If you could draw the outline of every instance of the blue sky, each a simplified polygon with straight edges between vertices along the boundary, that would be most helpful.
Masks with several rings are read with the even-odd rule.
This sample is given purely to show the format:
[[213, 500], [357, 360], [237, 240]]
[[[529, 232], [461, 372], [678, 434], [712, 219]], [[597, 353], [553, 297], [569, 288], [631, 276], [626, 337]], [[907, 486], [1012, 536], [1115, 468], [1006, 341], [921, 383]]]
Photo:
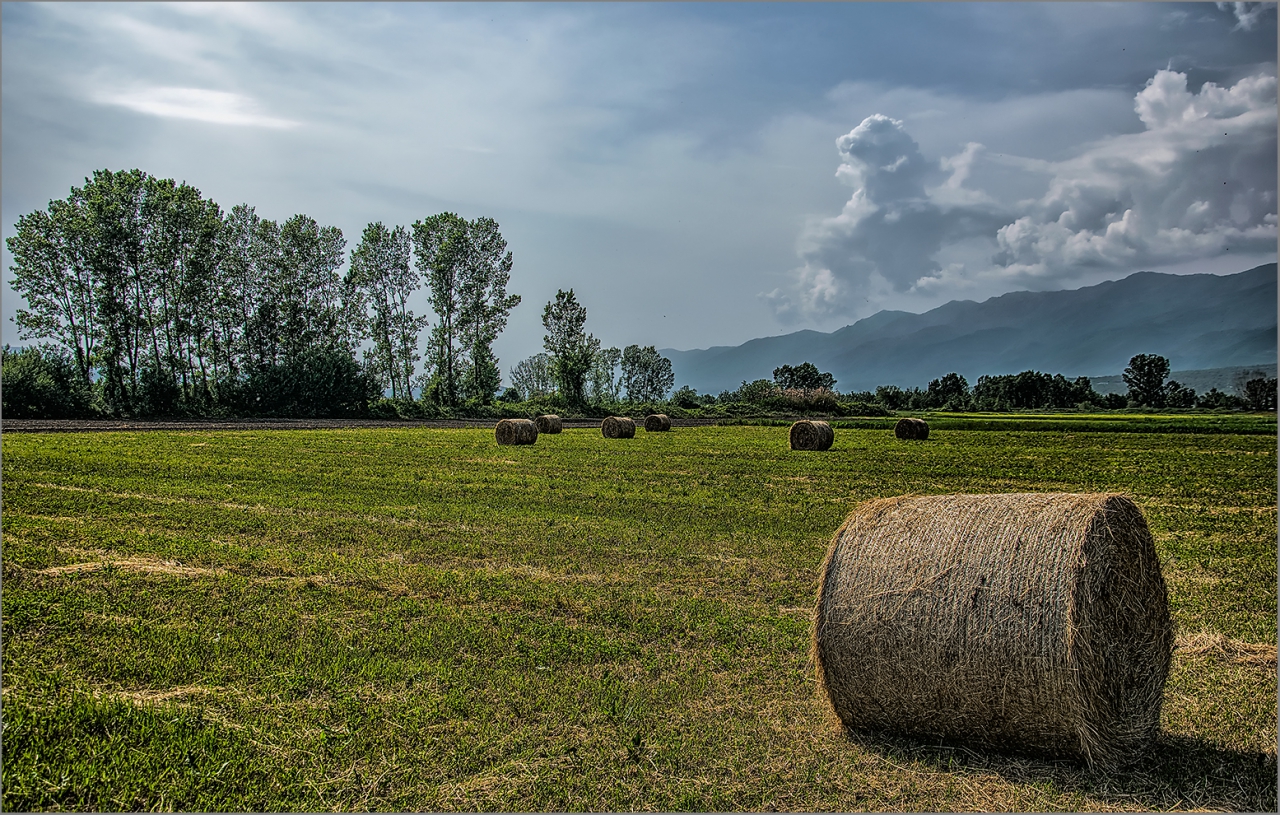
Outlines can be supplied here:
[[[19, 215], [42, 208], [97, 169], [138, 169], [194, 184], [226, 209], [245, 201], [278, 221], [300, 212], [342, 228], [352, 249], [368, 221], [406, 225], [440, 211], [497, 218], [516, 258], [510, 289], [524, 298], [495, 347], [504, 370], [541, 349], [541, 308], [561, 288], [573, 288], [589, 310], [587, 328], [609, 346], [707, 347], [805, 328], [832, 330], [886, 307], [920, 312], [952, 299], [982, 299], [1015, 289], [1074, 288], [1142, 270], [1231, 273], [1276, 259], [1276, 4], [907, 3], [509, 4], [3, 4], [0, 209], [7, 238]], [[20, 342], [10, 318], [20, 304], [5, 283], [3, 341]]]

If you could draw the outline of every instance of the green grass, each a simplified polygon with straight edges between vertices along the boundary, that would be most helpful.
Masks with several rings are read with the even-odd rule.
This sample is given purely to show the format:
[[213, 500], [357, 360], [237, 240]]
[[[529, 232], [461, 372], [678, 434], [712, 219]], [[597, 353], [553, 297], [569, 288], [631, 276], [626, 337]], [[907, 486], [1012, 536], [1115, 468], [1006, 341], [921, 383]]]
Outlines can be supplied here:
[[820, 702], [806, 657], [816, 573], [831, 534], [855, 503], [903, 493], [1115, 490], [1133, 494], [1153, 527], [1180, 632], [1212, 631], [1249, 643], [1276, 642], [1276, 448], [1274, 436], [1218, 432], [1172, 434], [1005, 429], [978, 433], [947, 429], [931, 420], [928, 443], [899, 442], [883, 429], [840, 429], [828, 454], [791, 453], [778, 427], [704, 427], [607, 442], [595, 430], [570, 430], [529, 447], [496, 447], [491, 430], [377, 430], [5, 435], [3, 442], [3, 808], [69, 810], [226, 809], [630, 810], [1276, 809], [1276, 668], [1209, 653], [1179, 653], [1166, 692], [1163, 735], [1149, 759], [1122, 774], [1093, 773], [1067, 763], [889, 739], [850, 740]]

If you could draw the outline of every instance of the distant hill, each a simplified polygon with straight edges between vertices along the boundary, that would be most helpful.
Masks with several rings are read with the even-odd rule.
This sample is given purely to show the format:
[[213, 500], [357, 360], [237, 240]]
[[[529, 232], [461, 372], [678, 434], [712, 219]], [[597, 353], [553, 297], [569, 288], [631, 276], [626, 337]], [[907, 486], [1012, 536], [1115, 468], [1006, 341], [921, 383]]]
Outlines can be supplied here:
[[774, 367], [808, 361], [835, 375], [839, 391], [873, 390], [877, 385], [921, 386], [951, 371], [960, 372], [972, 385], [980, 375], [1009, 374], [1031, 369], [1074, 377], [1119, 375], [1135, 353], [1155, 353], [1170, 358], [1172, 368], [1181, 371], [1271, 365], [1277, 362], [1277, 266], [1274, 262], [1235, 275], [1136, 273], [1123, 279], [1069, 291], [1008, 293], [982, 302], [954, 301], [922, 314], [886, 310], [830, 333], [807, 330], [779, 336], [755, 339], [738, 346], [684, 351], [664, 349], [660, 352], [672, 361], [676, 384], [711, 393], [737, 388], [742, 382], [771, 377]]

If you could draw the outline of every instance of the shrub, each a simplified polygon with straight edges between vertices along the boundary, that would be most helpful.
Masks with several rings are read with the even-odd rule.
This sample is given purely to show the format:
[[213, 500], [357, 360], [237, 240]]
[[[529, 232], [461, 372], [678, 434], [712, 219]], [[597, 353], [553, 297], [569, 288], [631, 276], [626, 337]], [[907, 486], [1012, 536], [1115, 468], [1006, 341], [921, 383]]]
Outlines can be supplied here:
[[744, 381], [736, 393], [737, 401], [759, 404], [764, 404], [770, 401], [776, 394], [778, 390], [772, 381], [764, 379], [759, 379], [749, 383]]
[[838, 415], [842, 413], [842, 407], [835, 393], [825, 388], [820, 388], [808, 390], [804, 389], [789, 388], [782, 391], [776, 395], [772, 401], [776, 408], [784, 411], [801, 413], [812, 412]]
[[80, 376], [69, 354], [47, 346], [30, 347], [12, 352], [7, 345], [3, 347], [0, 389], [3, 415], [7, 418], [78, 418], [90, 415], [91, 390]]
[[680, 407], [687, 409], [695, 408], [703, 404], [697, 392], [697, 391], [686, 385], [678, 389], [672, 394], [670, 399], [671, 403]]
[[368, 374], [351, 355], [340, 349], [310, 349], [281, 364], [260, 369], [251, 373], [244, 395], [246, 412], [271, 416], [345, 418], [367, 416], [370, 402], [379, 400], [381, 388], [373, 377]]
[[1277, 378], [1255, 378], [1245, 383], [1244, 396], [1250, 408], [1256, 411], [1275, 411], [1277, 406]]
[[1242, 399], [1232, 394], [1221, 392], [1215, 386], [1197, 398], [1197, 407], [1209, 409], [1242, 409], [1247, 405]]

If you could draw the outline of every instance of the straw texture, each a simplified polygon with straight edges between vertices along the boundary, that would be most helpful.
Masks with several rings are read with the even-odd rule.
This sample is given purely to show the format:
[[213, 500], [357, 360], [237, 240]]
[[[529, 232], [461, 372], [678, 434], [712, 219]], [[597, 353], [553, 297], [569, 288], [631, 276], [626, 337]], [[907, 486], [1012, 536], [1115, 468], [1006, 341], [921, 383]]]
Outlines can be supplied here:
[[495, 435], [498, 445], [526, 445], [536, 443], [539, 430], [533, 421], [526, 419], [502, 419], [495, 425]]
[[820, 571], [812, 650], [819, 686], [846, 727], [854, 731], [883, 731], [1076, 757], [1091, 765], [1116, 766], [1137, 758], [1158, 732], [1163, 685], [1169, 670], [1173, 639], [1166, 589], [1146, 522], [1133, 501], [1116, 494], [1006, 494], [992, 495], [907, 496], [866, 502], [855, 509], [837, 532]]
[[818, 451], [826, 451], [832, 446], [834, 439], [834, 431], [827, 422], [814, 420], [801, 420], [794, 423], [790, 429], [790, 449], [795, 450]]
[[927, 440], [929, 433], [929, 425], [922, 419], [911, 417], [907, 417], [899, 420], [895, 425], [894, 431], [897, 438], [907, 440]]
[[602, 434], [605, 438], [615, 439], [624, 438], [628, 439], [634, 438], [636, 430], [635, 422], [629, 417], [610, 416], [604, 419], [601, 426]]
[[671, 428], [671, 419], [665, 414], [652, 414], [647, 416], [644, 421], [644, 429], [648, 432], [658, 432], [669, 431]]
[[562, 420], [560, 416], [553, 414], [539, 415], [534, 420], [536, 426], [539, 433], [550, 434], [557, 434], [562, 432], [563, 428]]

